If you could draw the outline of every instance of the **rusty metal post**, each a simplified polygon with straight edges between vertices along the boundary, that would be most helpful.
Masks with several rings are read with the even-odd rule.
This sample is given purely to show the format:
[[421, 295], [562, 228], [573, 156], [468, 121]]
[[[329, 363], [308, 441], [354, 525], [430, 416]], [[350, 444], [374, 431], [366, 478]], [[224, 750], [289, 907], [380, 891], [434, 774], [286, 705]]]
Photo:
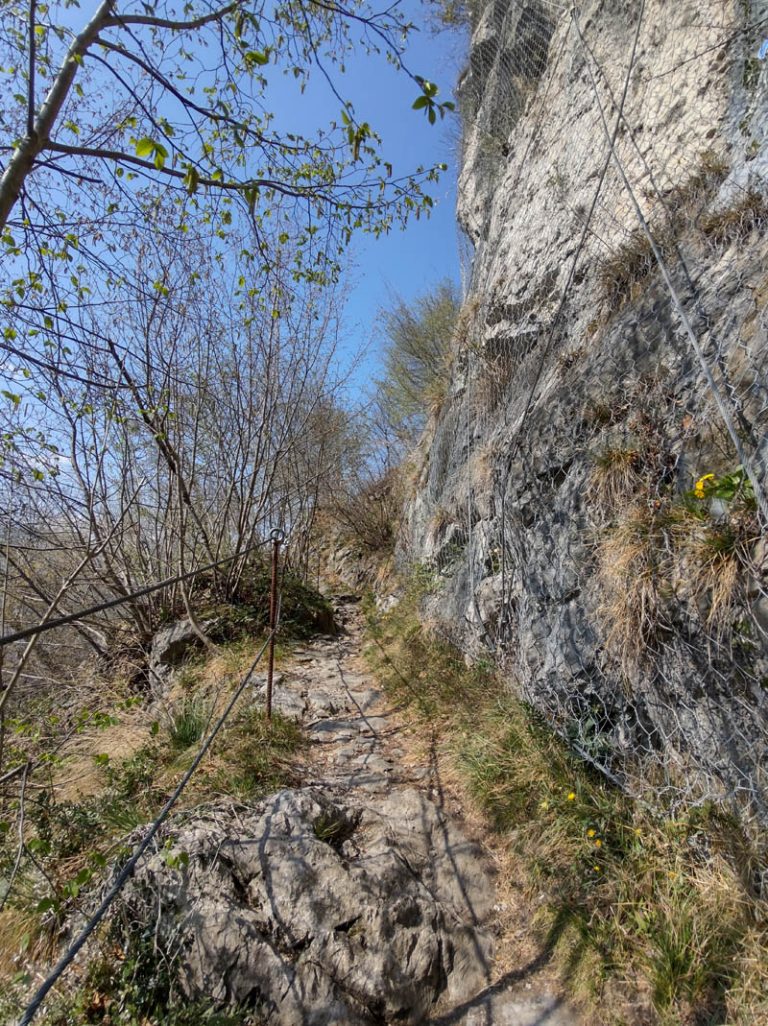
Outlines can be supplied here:
[[272, 701], [274, 666], [275, 638], [277, 622], [278, 605], [277, 582], [278, 578], [279, 552], [281, 544], [284, 539], [284, 533], [279, 529], [274, 529], [270, 535], [272, 543], [272, 556], [270, 600], [269, 628], [270, 632], [268, 658], [268, 667], [266, 697], [266, 715], [269, 722], [272, 717]]

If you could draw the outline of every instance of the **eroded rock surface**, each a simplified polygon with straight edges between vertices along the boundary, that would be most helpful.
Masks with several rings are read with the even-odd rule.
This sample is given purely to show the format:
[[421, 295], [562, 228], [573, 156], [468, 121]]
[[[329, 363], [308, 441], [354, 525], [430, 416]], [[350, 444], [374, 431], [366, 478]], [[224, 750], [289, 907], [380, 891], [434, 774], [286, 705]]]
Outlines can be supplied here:
[[[762, 3], [589, 1], [578, 5], [500, 0], [476, 5], [469, 62], [458, 89], [464, 116], [463, 164], [458, 189], [458, 219], [475, 245], [469, 293], [455, 338], [448, 392], [425, 440], [399, 546], [403, 564], [430, 567], [436, 576], [424, 610], [465, 652], [496, 657], [523, 697], [590, 760], [632, 789], [663, 776], [675, 796], [728, 801], [768, 819], [765, 739], [768, 732], [768, 639], [765, 628], [766, 564], [756, 525], [748, 532], [727, 611], [717, 605], [725, 563], [706, 582], [700, 574], [709, 548], [743, 522], [737, 507], [698, 505], [704, 548], [695, 528], [670, 539], [670, 530], [701, 474], [731, 474], [745, 455], [764, 493], [768, 487], [767, 355], [768, 163], [767, 131], [768, 63], [755, 57], [765, 32], [747, 28]], [[661, 274], [615, 161], [607, 164], [607, 141], [625, 83], [628, 87], [616, 152], [652, 235], [664, 241], [667, 279]], [[697, 340], [697, 348], [682, 325], [681, 308]], [[747, 217], [745, 195], [761, 214]], [[619, 482], [621, 459], [633, 467]]]
[[167, 852], [152, 858], [138, 876], [130, 902], [148, 909], [162, 907], [161, 938], [176, 957], [182, 988], [191, 999], [211, 998], [223, 1004], [254, 1004], [270, 1023], [290, 1025], [334, 1023], [421, 1022], [441, 997], [467, 997], [483, 988], [490, 965], [490, 938], [479, 924], [488, 914], [488, 890], [482, 873], [466, 874], [463, 889], [456, 888], [452, 859], [467, 863], [467, 845], [461, 835], [443, 821], [436, 806], [414, 790], [404, 790], [383, 809], [326, 798], [319, 789], [284, 790], [252, 809], [194, 824], [179, 834], [173, 850], [187, 852], [188, 866], [169, 872]]
[[156, 672], [165, 672], [181, 663], [193, 650], [203, 646], [198, 633], [194, 629], [189, 619], [182, 619], [160, 630], [153, 638], [150, 653], [150, 666]]

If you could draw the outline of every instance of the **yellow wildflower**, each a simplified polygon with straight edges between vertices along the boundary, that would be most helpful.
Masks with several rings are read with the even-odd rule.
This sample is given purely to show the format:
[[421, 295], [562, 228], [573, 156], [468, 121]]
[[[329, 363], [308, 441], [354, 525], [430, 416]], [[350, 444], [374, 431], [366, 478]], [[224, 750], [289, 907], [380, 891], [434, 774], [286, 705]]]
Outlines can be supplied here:
[[593, 868], [596, 873], [600, 873], [601, 871], [600, 867], [598, 865], [594, 865]]
[[570, 791], [567, 797], [567, 801], [571, 801], [575, 800], [576, 796], [575, 792]]
[[716, 476], [712, 473], [708, 473], [701, 477], [696, 483], [694, 487], [694, 493], [697, 499], [703, 499], [705, 495], [706, 482], [710, 480], [714, 481]]
[[602, 840], [598, 838], [594, 843], [596, 848], [601, 848], [602, 846]]
[[587, 835], [590, 839], [596, 835], [596, 830], [591, 828], [587, 830]]

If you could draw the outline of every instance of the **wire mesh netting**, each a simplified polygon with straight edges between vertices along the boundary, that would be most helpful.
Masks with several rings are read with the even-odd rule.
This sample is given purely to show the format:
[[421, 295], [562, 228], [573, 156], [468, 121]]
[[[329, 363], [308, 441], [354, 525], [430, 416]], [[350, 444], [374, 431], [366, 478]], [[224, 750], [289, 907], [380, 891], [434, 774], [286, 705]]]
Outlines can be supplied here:
[[577, 9], [547, 0], [501, 0], [474, 10], [471, 55], [458, 87], [465, 128], [458, 218], [475, 246], [471, 286], [456, 335], [452, 386], [439, 417], [410, 520], [412, 543], [442, 578], [440, 613], [466, 622], [467, 634], [493, 652], [520, 692], [581, 755], [629, 791], [663, 793], [672, 802], [717, 799], [764, 818], [768, 810], [768, 599], [765, 570], [768, 353], [768, 195], [764, 138], [768, 115], [768, 3], [595, 1]]

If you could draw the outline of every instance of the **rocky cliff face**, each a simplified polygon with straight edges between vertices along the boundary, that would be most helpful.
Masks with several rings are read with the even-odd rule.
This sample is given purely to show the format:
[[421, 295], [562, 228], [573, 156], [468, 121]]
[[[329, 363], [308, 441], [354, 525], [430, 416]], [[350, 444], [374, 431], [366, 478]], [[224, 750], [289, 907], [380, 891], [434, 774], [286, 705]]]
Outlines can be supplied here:
[[456, 337], [451, 388], [420, 452], [400, 554], [435, 572], [427, 611], [475, 654], [492, 651], [516, 687], [584, 756], [629, 787], [649, 782], [678, 796], [729, 798], [765, 816], [768, 721], [768, 613], [763, 546], [768, 436], [768, 192], [766, 186], [768, 103], [768, 4], [701, 0], [586, 0], [577, 11], [549, 0], [495, 0], [476, 13], [469, 63], [458, 86], [466, 130], [457, 217], [475, 247], [470, 290]]

